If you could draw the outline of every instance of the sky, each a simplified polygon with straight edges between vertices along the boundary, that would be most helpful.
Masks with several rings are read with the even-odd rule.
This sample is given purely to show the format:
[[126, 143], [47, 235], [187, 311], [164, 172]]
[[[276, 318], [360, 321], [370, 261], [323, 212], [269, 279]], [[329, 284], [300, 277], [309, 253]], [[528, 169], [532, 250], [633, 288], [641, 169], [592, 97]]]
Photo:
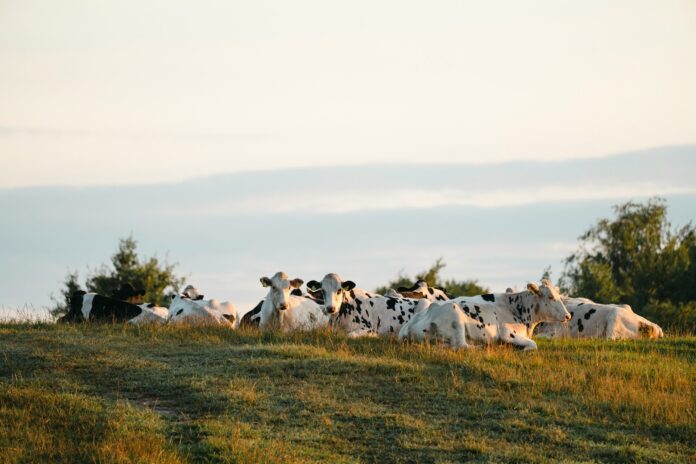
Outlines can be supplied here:
[[518, 160], [554, 160], [600, 156], [651, 147], [695, 143], [696, 139], [696, 7], [695, 1], [488, 1], [261, 1], [1, 0], [0, 15], [0, 188], [54, 185], [114, 185], [171, 182], [226, 172], [369, 163], [491, 163]]

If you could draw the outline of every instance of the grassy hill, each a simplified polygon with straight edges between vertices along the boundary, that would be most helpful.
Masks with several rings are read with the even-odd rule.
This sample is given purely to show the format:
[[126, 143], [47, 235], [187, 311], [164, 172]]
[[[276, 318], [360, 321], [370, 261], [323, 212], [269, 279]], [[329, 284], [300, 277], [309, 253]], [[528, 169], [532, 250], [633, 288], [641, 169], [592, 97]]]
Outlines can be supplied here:
[[62, 326], [0, 324], [0, 462], [284, 462], [593, 462], [688, 462], [696, 459], [696, 338], [670, 338], [654, 342], [539, 341], [539, 352], [524, 353], [503, 347], [456, 353], [438, 346], [402, 345], [388, 339], [351, 340], [329, 333], [277, 335], [209, 328], [141, 328], [118, 325]]

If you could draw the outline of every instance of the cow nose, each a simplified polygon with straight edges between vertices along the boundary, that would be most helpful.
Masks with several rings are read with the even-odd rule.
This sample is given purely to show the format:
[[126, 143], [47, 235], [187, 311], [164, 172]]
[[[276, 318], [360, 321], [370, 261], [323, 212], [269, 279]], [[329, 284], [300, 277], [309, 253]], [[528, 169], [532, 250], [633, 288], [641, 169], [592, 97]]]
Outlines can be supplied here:
[[327, 306], [326, 309], [327, 313], [332, 314], [335, 312], [335, 308], [331, 306]]
[[572, 316], [568, 313], [566, 313], [565, 318], [565, 320], [566, 322], [571, 320]]
[[286, 304], [280, 304], [278, 307], [279, 310], [286, 310], [288, 307], [288, 305]]

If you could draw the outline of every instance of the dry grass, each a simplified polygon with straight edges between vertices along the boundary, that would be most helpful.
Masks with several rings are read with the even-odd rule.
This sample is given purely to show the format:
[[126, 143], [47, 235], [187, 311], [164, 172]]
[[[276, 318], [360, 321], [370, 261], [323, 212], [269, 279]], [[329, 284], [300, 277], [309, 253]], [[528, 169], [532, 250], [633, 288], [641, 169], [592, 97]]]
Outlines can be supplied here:
[[458, 353], [434, 345], [401, 345], [390, 339], [351, 340], [328, 332], [261, 335], [251, 329], [235, 332], [219, 328], [130, 327], [125, 325], [62, 327], [46, 324], [0, 325], [0, 462], [492, 462], [688, 462], [695, 459], [696, 337], [669, 338], [657, 341], [539, 341], [540, 351], [526, 354], [503, 346]]

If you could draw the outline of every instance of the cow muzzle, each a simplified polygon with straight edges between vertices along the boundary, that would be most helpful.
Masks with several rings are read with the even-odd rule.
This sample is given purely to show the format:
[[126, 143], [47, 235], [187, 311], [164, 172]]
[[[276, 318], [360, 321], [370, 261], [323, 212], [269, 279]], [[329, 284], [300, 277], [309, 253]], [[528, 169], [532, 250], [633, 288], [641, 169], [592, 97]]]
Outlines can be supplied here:
[[286, 304], [281, 304], [279, 305], [278, 306], [278, 310], [286, 310], [288, 309], [288, 305]]
[[335, 307], [330, 306], [326, 306], [325, 309], [327, 314], [334, 314], [336, 312]]
[[565, 322], [567, 322], [571, 320], [572, 317], [568, 312], [565, 316]]

